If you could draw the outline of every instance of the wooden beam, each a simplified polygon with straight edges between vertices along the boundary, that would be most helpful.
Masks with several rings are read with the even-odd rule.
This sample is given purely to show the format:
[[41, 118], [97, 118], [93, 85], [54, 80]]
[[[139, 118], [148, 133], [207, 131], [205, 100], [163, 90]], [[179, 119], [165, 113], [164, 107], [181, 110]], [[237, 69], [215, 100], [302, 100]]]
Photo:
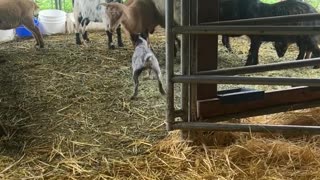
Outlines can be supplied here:
[[201, 119], [213, 118], [216, 116], [222, 116], [222, 115], [226, 116], [232, 114], [247, 113], [253, 111], [262, 110], [266, 108], [282, 106], [288, 106], [302, 103], [311, 101], [320, 100], [320, 90], [317, 88], [298, 87], [293, 89], [274, 91], [268, 92], [265, 94], [263, 99], [252, 101], [242, 102], [231, 104], [225, 104], [221, 102], [218, 98], [215, 98], [207, 100], [202, 100], [198, 101], [198, 117]]
[[[218, 35], [197, 35], [196, 37], [197, 47], [196, 45], [197, 71], [204, 71], [217, 69], [218, 51]], [[199, 0], [198, 3], [198, 9], [197, 14], [198, 12], [197, 24], [201, 23], [213, 21], [218, 21], [219, 17], [219, 5], [218, 0]], [[210, 99], [216, 97], [217, 91], [217, 85], [213, 84], [199, 84], [197, 87], [197, 100]]]

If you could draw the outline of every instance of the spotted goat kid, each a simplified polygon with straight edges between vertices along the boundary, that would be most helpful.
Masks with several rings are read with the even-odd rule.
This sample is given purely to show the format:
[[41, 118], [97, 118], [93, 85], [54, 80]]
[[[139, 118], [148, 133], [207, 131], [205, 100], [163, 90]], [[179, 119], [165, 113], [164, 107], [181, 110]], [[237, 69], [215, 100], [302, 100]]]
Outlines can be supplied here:
[[161, 72], [160, 67], [158, 61], [156, 57], [149, 47], [147, 42], [144, 38], [139, 35], [135, 35], [131, 37], [135, 45], [135, 50], [132, 59], [133, 78], [134, 82], [134, 93], [131, 99], [135, 99], [138, 95], [139, 77], [142, 72], [147, 69], [154, 72], [156, 74], [156, 78], [158, 82], [159, 90], [162, 95], [165, 95], [165, 91], [162, 84], [161, 79]]

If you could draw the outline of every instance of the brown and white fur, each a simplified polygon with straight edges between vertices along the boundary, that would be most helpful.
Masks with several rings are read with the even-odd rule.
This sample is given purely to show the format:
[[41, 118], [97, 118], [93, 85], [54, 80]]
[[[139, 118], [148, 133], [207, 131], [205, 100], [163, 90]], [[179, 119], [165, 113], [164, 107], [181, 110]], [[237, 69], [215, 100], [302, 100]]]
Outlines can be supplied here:
[[148, 34], [154, 32], [155, 27], [159, 25], [161, 20], [155, 6], [153, 2], [149, 0], [135, 0], [130, 2], [126, 5], [118, 3], [103, 3], [99, 4], [106, 7], [106, 16], [110, 19], [109, 26], [110, 24], [109, 30], [114, 31], [119, 24], [122, 24], [130, 36], [142, 33]]

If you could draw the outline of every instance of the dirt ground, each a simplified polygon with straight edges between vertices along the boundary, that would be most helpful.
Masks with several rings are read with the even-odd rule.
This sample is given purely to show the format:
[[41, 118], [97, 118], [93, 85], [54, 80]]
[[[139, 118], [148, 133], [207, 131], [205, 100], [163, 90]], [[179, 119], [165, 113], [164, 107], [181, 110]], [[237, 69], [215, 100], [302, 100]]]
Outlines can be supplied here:
[[[280, 137], [273, 140], [267, 140], [261, 137], [233, 134], [232, 138], [235, 143], [231, 146], [217, 145], [210, 146], [210, 151], [202, 145], [193, 146], [192, 150], [184, 144], [180, 144], [177, 132], [168, 134], [165, 130], [165, 97], [159, 94], [156, 81], [141, 79], [139, 96], [137, 100], [130, 100], [133, 90], [133, 83], [131, 77], [131, 57], [133, 50], [127, 39], [125, 43], [125, 48], [107, 49], [104, 32], [93, 32], [89, 34], [91, 41], [87, 46], [76, 46], [74, 35], [60, 35], [45, 37], [46, 48], [42, 50], [35, 50], [33, 39], [0, 44], [0, 80], [1, 84], [0, 103], [0, 177], [4, 179], [213, 179], [258, 179], [263, 176], [267, 179], [315, 179], [320, 178], [320, 159], [317, 154], [311, 159], [299, 159], [303, 163], [310, 160], [311, 164], [300, 166], [302, 174], [296, 175], [285, 172], [298, 166], [291, 166], [289, 162], [298, 162], [299, 158], [285, 157], [280, 169], [272, 168], [274, 161], [267, 163], [264, 170], [265, 174], [261, 174], [258, 167], [263, 166], [258, 160], [266, 156], [274, 143], [279, 142], [283, 148], [293, 146], [304, 152], [304, 147], [309, 149], [312, 154], [319, 150], [319, 140], [306, 141], [302, 138], [297, 141], [289, 141]], [[219, 68], [242, 66], [248, 51], [248, 42], [246, 37], [232, 39], [234, 53], [227, 52], [225, 48], [219, 46]], [[239, 152], [232, 150], [237, 147], [243, 150], [250, 146], [267, 148], [257, 159], [249, 159], [248, 163], [257, 163], [256, 169], [247, 168], [241, 165], [241, 159], [231, 159], [228, 163], [226, 152]], [[283, 58], [278, 59], [271, 43], [262, 46], [260, 57], [262, 63], [277, 62], [295, 58], [297, 54], [296, 47], [291, 46], [287, 55]], [[164, 85], [165, 83], [165, 38], [162, 30], [151, 37], [154, 50], [162, 68]], [[313, 70], [309, 67], [287, 71], [270, 72], [259, 74], [265, 76], [318, 77], [318, 70]], [[249, 86], [254, 88], [277, 89], [281, 87]], [[276, 116], [264, 116], [262, 121], [267, 122]], [[307, 174], [307, 169], [312, 166], [315, 170], [311, 174]], [[220, 89], [230, 88], [231, 86], [221, 84]], [[175, 148], [174, 154], [180, 152], [179, 158], [172, 153], [171, 148]], [[255, 119], [247, 119], [243, 121], [258, 121], [262, 117]], [[234, 157], [239, 157], [243, 155], [234, 153]], [[309, 111], [304, 113], [303, 118], [308, 115]], [[161, 157], [165, 154], [168, 155], [167, 159]], [[295, 150], [283, 150], [289, 153]], [[179, 69], [178, 62], [175, 69]], [[318, 116], [311, 116], [317, 120]], [[219, 162], [224, 164], [220, 168]], [[284, 157], [279, 155], [278, 160]], [[203, 169], [199, 167], [208, 167]], [[228, 170], [224, 171], [227, 166]]]

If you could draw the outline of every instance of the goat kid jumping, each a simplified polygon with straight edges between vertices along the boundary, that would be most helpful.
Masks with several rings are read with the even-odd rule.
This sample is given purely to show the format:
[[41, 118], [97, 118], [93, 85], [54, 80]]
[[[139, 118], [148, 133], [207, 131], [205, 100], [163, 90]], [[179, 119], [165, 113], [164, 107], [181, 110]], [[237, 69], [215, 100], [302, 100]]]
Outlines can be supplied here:
[[[135, 49], [134, 53], [132, 57], [132, 68], [133, 72], [134, 88], [134, 93], [131, 99], [135, 99], [138, 95], [139, 77], [143, 71], [147, 69], [154, 72], [156, 74], [156, 78], [158, 82], [158, 84], [159, 90], [162, 95], [166, 94], [161, 81], [161, 72], [159, 64], [157, 58], [149, 47], [147, 42], [142, 36], [138, 35], [132, 35], [131, 38], [135, 45]], [[150, 71], [149, 74], [150, 76]]]

